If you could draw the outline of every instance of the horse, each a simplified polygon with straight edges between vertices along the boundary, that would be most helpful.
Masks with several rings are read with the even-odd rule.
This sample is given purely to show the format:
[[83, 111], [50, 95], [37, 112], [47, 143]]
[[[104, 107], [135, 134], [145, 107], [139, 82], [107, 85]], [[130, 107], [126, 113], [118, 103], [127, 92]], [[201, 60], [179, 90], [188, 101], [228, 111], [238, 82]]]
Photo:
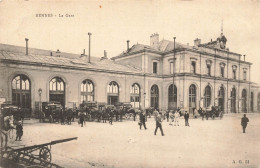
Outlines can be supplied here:
[[3, 147], [3, 142], [5, 141], [4, 147], [7, 147], [8, 139], [8, 135], [10, 139], [11, 137], [11, 132], [14, 128], [15, 130], [14, 121], [13, 115], [9, 115], [11, 116], [7, 116], [3, 117], [2, 122], [3, 120], [3, 124], [1, 126], [1, 147]]

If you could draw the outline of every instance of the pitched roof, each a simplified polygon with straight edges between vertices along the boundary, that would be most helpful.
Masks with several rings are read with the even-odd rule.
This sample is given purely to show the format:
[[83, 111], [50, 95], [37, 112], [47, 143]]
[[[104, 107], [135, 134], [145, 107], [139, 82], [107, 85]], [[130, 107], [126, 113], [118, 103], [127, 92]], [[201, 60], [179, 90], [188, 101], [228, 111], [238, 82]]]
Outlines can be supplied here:
[[61, 57], [54, 56], [50, 56], [50, 50], [35, 49], [31, 49], [28, 51], [30, 51], [28, 55], [25, 54], [25, 47], [13, 46], [12, 45], [0, 44], [0, 60], [14, 61], [18, 62], [33, 63], [45, 65], [53, 65], [57, 67], [68, 66], [66, 67], [85, 68], [94, 70], [113, 71], [123, 72], [136, 73], [140, 73], [142, 72], [138, 69], [133, 67], [120, 64], [109, 59], [106, 59], [100, 60], [100, 58], [95, 57], [91, 57], [91, 61], [89, 64], [86, 56], [82, 56], [75, 54], [65, 53], [67, 54], [61, 53]]

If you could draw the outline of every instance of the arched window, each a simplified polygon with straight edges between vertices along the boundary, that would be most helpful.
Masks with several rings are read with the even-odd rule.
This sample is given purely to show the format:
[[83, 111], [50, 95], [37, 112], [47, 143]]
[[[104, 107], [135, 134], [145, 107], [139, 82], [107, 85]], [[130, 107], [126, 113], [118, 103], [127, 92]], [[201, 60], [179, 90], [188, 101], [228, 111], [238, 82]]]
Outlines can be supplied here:
[[259, 113], [260, 110], [260, 93], [258, 93], [257, 100], [257, 109]]
[[134, 83], [131, 87], [130, 91], [131, 97], [130, 96], [131, 103], [133, 108], [140, 108], [140, 86], [138, 84]]
[[234, 86], [231, 91], [231, 112], [236, 113], [236, 90]]
[[246, 89], [243, 89], [242, 92], [242, 112], [247, 112], [247, 93]]
[[159, 109], [159, 89], [157, 85], [153, 85], [151, 88], [151, 100], [150, 104], [151, 102], [151, 107], [153, 107], [157, 109], [158, 107]]
[[210, 86], [206, 86], [204, 95], [205, 99], [204, 105], [206, 106], [204, 107], [209, 107], [211, 104], [211, 90]]
[[21, 108], [26, 108], [30, 109], [31, 107], [31, 86], [29, 78], [25, 75], [17, 75], [17, 76], [13, 78], [12, 83], [12, 104], [13, 104]]
[[94, 86], [92, 81], [90, 80], [86, 80], [88, 79], [84, 80], [81, 84], [81, 100], [82, 104], [83, 102], [94, 101]]
[[220, 110], [223, 111], [224, 111], [225, 97], [225, 91], [223, 86], [222, 85], [219, 89], [218, 96], [218, 106], [220, 106]]
[[106, 102], [110, 105], [114, 105], [118, 102], [119, 98], [119, 85], [114, 81], [112, 81], [112, 83], [111, 81], [107, 87], [108, 102]]
[[196, 108], [196, 87], [193, 83], [191, 86], [190, 84], [189, 91], [189, 109], [191, 112], [193, 108]]
[[53, 101], [61, 103], [62, 106], [65, 107], [65, 82], [59, 77], [54, 77], [49, 83], [49, 101]]
[[174, 86], [174, 92], [173, 89], [173, 85], [171, 84], [168, 89], [168, 109], [176, 109], [177, 107], [177, 88], [175, 84]]

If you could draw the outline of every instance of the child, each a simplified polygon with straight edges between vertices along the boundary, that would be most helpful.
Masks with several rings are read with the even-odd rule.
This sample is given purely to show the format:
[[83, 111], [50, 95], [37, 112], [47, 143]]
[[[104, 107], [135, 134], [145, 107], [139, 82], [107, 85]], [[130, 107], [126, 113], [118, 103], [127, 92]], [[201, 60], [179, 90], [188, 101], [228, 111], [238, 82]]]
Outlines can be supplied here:
[[16, 142], [19, 138], [19, 141], [21, 141], [21, 138], [23, 134], [23, 130], [22, 121], [18, 121], [18, 123], [16, 127]]

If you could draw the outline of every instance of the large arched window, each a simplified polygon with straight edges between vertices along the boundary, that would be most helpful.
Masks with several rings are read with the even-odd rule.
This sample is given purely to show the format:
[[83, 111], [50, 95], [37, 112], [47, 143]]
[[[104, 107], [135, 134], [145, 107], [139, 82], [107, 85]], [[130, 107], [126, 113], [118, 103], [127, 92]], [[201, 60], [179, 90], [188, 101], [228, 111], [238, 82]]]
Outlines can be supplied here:
[[205, 97], [204, 102], [205, 107], [209, 107], [211, 104], [211, 90], [210, 86], [206, 86], [204, 96]]
[[81, 84], [81, 100], [82, 104], [83, 102], [94, 101], [94, 86], [92, 81], [90, 80], [84, 80]]
[[112, 81], [112, 83], [111, 81], [107, 87], [107, 99], [108, 97], [107, 102], [109, 105], [114, 105], [118, 102], [119, 98], [119, 85], [114, 81]]
[[65, 82], [59, 77], [54, 77], [49, 83], [49, 101], [53, 101], [61, 103], [62, 106], [65, 107]]
[[176, 109], [177, 107], [177, 88], [175, 84], [174, 86], [174, 91], [173, 88], [173, 84], [171, 84], [168, 89], [168, 109]]
[[231, 91], [231, 112], [236, 113], [236, 90], [234, 86]]
[[131, 98], [130, 96], [131, 103], [133, 108], [140, 108], [140, 86], [138, 84], [134, 83], [131, 87], [130, 92]]
[[219, 106], [221, 111], [224, 111], [225, 97], [225, 91], [223, 86], [222, 85], [219, 89], [218, 96], [218, 106]]
[[159, 109], [159, 89], [157, 85], [153, 85], [151, 88], [151, 93], [150, 91], [151, 95], [151, 101], [150, 104], [151, 102], [151, 107], [153, 107], [157, 109], [158, 107]]
[[12, 104], [13, 104], [22, 108], [26, 108], [30, 109], [31, 107], [31, 86], [29, 78], [25, 75], [17, 75], [17, 76], [13, 78], [12, 83]]
[[254, 110], [254, 94], [255, 93], [251, 92], [251, 99], [250, 104], [252, 113]]
[[193, 108], [196, 108], [196, 87], [193, 83], [191, 86], [190, 84], [189, 91], [189, 109], [191, 112]]
[[260, 93], [258, 93], [257, 100], [257, 109], [259, 113], [260, 111]]
[[242, 92], [242, 112], [247, 112], [247, 93], [246, 89], [243, 89]]

